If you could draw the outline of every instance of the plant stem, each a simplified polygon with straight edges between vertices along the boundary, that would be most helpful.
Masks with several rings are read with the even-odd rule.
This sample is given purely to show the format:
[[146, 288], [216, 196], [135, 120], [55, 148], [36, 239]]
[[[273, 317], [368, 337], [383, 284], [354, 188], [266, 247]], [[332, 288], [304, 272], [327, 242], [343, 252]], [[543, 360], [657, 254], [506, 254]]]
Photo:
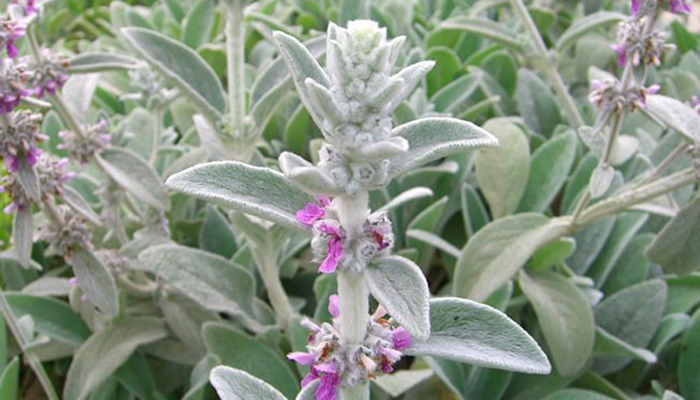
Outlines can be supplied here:
[[[343, 342], [349, 345], [359, 345], [364, 341], [369, 320], [369, 291], [362, 274], [351, 271], [338, 271], [337, 276], [339, 303], [340, 335]], [[369, 212], [368, 207], [368, 194], [364, 192], [352, 197], [345, 195], [337, 197], [334, 202], [342, 226], [348, 236], [363, 235], [363, 227]], [[341, 399], [346, 400], [364, 400], [369, 399], [369, 382], [360, 385], [341, 389]]]
[[45, 392], [48, 400], [59, 400], [59, 397], [47, 373], [38, 357], [29, 349], [27, 341], [20, 331], [19, 326], [2, 290], [0, 290], [0, 310], [7, 324], [20, 347], [24, 355], [26, 361], [34, 372]]
[[288, 323], [294, 312], [289, 299], [280, 281], [279, 272], [276, 261], [278, 254], [270, 251], [267, 249], [256, 249], [254, 252], [254, 257], [270, 302], [275, 313], [278, 324], [283, 328], [287, 328]]
[[227, 74], [230, 116], [230, 121], [238, 135], [244, 135], [244, 120], [246, 107], [244, 69], [245, 71], [245, 30], [242, 0], [232, 0], [225, 3], [227, 22], [226, 28], [227, 48]]
[[154, 115], [155, 119], [152, 147], [151, 155], [149, 160], [151, 165], [155, 165], [155, 162], [157, 158], [157, 154], [158, 148], [161, 143], [162, 127], [163, 113], [163, 109], [161, 106], [157, 106], [154, 111]]
[[551, 57], [542, 37], [522, 0], [510, 0], [514, 10], [522, 22], [531, 38], [534, 47], [540, 59], [540, 69], [548, 76], [555, 91], [568, 116], [569, 122], [576, 128], [583, 127], [585, 123], [579, 110], [569, 92]]
[[695, 168], [690, 167], [642, 186], [630, 189], [621, 193], [618, 195], [599, 202], [582, 212], [579, 220], [574, 222], [578, 226], [586, 225], [605, 216], [625, 210], [634, 205], [650, 200], [654, 198], [673, 191], [681, 187], [700, 181]]

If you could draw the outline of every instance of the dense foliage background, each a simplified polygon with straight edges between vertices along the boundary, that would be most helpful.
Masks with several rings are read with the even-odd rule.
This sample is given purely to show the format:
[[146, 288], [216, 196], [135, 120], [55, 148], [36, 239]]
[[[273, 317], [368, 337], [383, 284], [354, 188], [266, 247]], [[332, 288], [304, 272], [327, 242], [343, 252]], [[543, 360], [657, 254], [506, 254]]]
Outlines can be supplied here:
[[[476, 123], [499, 139], [499, 148], [461, 152], [406, 173], [370, 195], [371, 208], [388, 210], [393, 223], [395, 252], [416, 262], [428, 279], [432, 296], [454, 295], [477, 300], [501, 310], [528, 331], [546, 351], [553, 366], [552, 375], [530, 375], [468, 365], [437, 357], [405, 357], [393, 373], [372, 382], [372, 399], [440, 399], [700, 399], [700, 205], [696, 182], [554, 237], [542, 229], [548, 219], [573, 214], [598, 163], [595, 148], [581, 139], [581, 127], [595, 126], [599, 111], [588, 99], [595, 80], [623, 73], [615, 45], [618, 24], [629, 17], [630, 2], [599, 0], [535, 0], [526, 5], [542, 43], [537, 42], [507, 0], [262, 0], [244, 6], [245, 120], [239, 127], [225, 118], [227, 73], [226, 6], [215, 0], [93, 1], [59, 0], [42, 3], [32, 27], [40, 46], [69, 61], [67, 82], [56, 94], [85, 131], [109, 135], [109, 146], [83, 164], [73, 157], [66, 169], [76, 173], [57, 200], [77, 209], [91, 236], [89, 250], [100, 256], [97, 265], [85, 254], [82, 268], [108, 271], [94, 283], [72, 281], [78, 249], [69, 263], [40, 231], [32, 230], [31, 262], [24, 266], [12, 236], [13, 215], [0, 216], [0, 274], [4, 296], [23, 340], [0, 326], [0, 398], [44, 399], [44, 389], [22, 356], [40, 360], [57, 392], [65, 399], [217, 399], [208, 379], [212, 367], [222, 364], [242, 369], [272, 384], [287, 396], [295, 396], [305, 369], [285, 359], [284, 354], [304, 347], [307, 333], [297, 322], [282, 327], [267, 289], [279, 278], [295, 312], [328, 321], [328, 297], [336, 291], [335, 276], [319, 274], [305, 234], [275, 228], [222, 207], [164, 187], [171, 175], [206, 161], [232, 159], [277, 169], [277, 157], [285, 150], [316, 161], [322, 135], [299, 98], [275, 45], [272, 31], [282, 31], [300, 40], [322, 61], [327, 27], [361, 17], [377, 21], [392, 37], [407, 36], [398, 64], [404, 66], [426, 59], [437, 62], [412, 95], [393, 112], [396, 125], [424, 117], [446, 115]], [[699, 35], [689, 30], [686, 15], [666, 12], [658, 22], [672, 47], [648, 73], [646, 86], [660, 85], [660, 94], [686, 104], [683, 110], [662, 115], [640, 109], [625, 116], [610, 162], [616, 168], [598, 202], [617, 195], [681, 148], [661, 177], [698, 165], [699, 117], [677, 116], [696, 106], [700, 90]], [[50, 96], [19, 106], [43, 114], [41, 150], [59, 157], [68, 157], [60, 132], [74, 129]], [[671, 220], [673, 232], [650, 257], [647, 250]], [[566, 87], [581, 120], [576, 120], [556, 89]], [[27, 37], [17, 39], [20, 57], [32, 54]], [[267, 249], [273, 253], [273, 278], [260, 256]], [[203, 114], [218, 120], [214, 130], [201, 124]], [[35, 206], [34, 228], [47, 219]], [[3, 207], [12, 201], [5, 192], [0, 197]], [[564, 82], [552, 82], [552, 69]]]

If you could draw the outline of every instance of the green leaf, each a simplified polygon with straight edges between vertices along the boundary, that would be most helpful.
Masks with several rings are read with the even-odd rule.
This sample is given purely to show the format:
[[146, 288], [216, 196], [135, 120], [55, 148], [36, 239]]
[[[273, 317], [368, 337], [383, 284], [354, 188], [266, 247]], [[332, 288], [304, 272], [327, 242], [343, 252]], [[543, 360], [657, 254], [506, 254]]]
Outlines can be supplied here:
[[306, 204], [314, 201], [312, 197], [298, 189], [281, 173], [265, 168], [256, 167], [237, 162], [213, 162], [199, 165], [173, 175], [167, 180], [166, 185], [170, 188], [216, 204], [252, 215], [293, 228], [300, 229], [305, 229], [296, 219], [296, 212], [304, 208]]
[[471, 123], [451, 118], [431, 117], [421, 119], [396, 127], [392, 132], [392, 136], [401, 136], [409, 142], [409, 150], [403, 154], [391, 159], [389, 167], [389, 175], [395, 177], [423, 165], [446, 156], [464, 151], [473, 148], [498, 146], [498, 140], [487, 131]]
[[501, 312], [488, 306], [464, 299], [450, 298], [441, 298], [430, 301], [431, 337], [425, 342], [416, 341], [405, 353], [411, 355], [436, 356], [480, 366], [534, 374], [548, 374], [551, 368], [546, 356], [534, 340], [523, 329]]
[[[634, 347], [644, 348], [649, 344], [660, 323], [665, 307], [667, 289], [664, 281], [656, 279], [651, 280], [620, 290], [600, 303], [595, 310], [595, 317], [597, 325], [608, 333]], [[627, 357], [606, 357], [597, 359], [594, 363], [595, 370], [603, 374], [617, 371], [632, 360]]]
[[128, 359], [138, 346], [154, 342], [167, 336], [167, 332], [162, 320], [148, 317], [129, 317], [91, 336], [75, 354], [68, 373], [62, 397], [68, 399], [82, 400], [87, 398], [91, 392], [104, 382]]
[[562, 122], [560, 108], [556, 99], [548, 86], [534, 72], [524, 69], [519, 69], [518, 74], [516, 94], [516, 98], [520, 112], [528, 127], [535, 132], [550, 137], [555, 127]]
[[668, 294], [666, 313], [688, 313], [696, 304], [700, 303], [700, 276], [692, 275], [689, 275], [676, 278], [667, 278]]
[[403, 192], [395, 196], [389, 201], [380, 208], [379, 211], [389, 211], [397, 209], [410, 202], [416, 200], [433, 196], [433, 192], [430, 188], [419, 186], [421, 187], [414, 187]]
[[299, 385], [290, 365], [283, 360], [280, 355], [265, 345], [261, 341], [222, 324], [208, 323], [203, 326], [204, 341], [210, 352], [218, 357], [223, 365], [240, 369], [270, 384], [288, 398], [293, 398], [299, 390]]
[[535, 310], [539, 323], [552, 355], [557, 372], [563, 376], [573, 376], [583, 369], [592, 353], [595, 337], [595, 327], [593, 313], [584, 294], [570, 281], [560, 276], [550, 272], [534, 272], [529, 275], [522, 271], [519, 276], [519, 285]]
[[282, 395], [279, 391], [265, 382], [244, 371], [224, 366], [218, 366], [211, 371], [210, 377], [210, 381], [216, 390], [219, 396], [223, 400], [286, 400], [286, 397]]
[[460, 16], [444, 21], [439, 28], [465, 31], [489, 39], [513, 50], [519, 52], [523, 52], [523, 44], [517, 39], [518, 35], [501, 24], [487, 19]]
[[25, 315], [31, 316], [35, 324], [35, 330], [40, 333], [44, 334], [55, 340], [68, 344], [75, 347], [80, 347], [85, 340], [90, 336], [90, 331], [88, 327], [67, 303], [48, 297], [27, 294], [11, 293], [5, 293], [6, 298], [14, 315], [18, 318]]
[[140, 254], [138, 268], [151, 272], [162, 278], [168, 284], [176, 288], [205, 308], [210, 310], [244, 316], [253, 316], [252, 302], [255, 296], [255, 281], [250, 272], [226, 259], [217, 255], [199, 250], [172, 244], [166, 244], [149, 248]]
[[207, 205], [205, 212], [205, 218], [199, 233], [199, 245], [200, 249], [219, 255], [225, 258], [230, 259], [237, 250], [237, 244], [236, 239], [227, 220], [215, 206]]
[[700, 371], [700, 310], [696, 310], [692, 317], [690, 326], [683, 336], [681, 348], [683, 349], [678, 360], [678, 381], [680, 385], [680, 393], [687, 399], [695, 399], [700, 398], [700, 381], [698, 378], [698, 371]]
[[530, 153], [528, 139], [519, 127], [512, 123], [498, 120], [490, 120], [483, 127], [497, 138], [500, 145], [496, 148], [490, 149], [482, 149], [477, 152], [475, 163], [476, 178], [480, 189], [487, 201], [494, 220], [512, 214], [516, 210], [526, 189], [530, 170]]
[[8, 400], [18, 399], [19, 387], [20, 361], [18, 357], [14, 357], [10, 363], [2, 370], [2, 374], [0, 376], [0, 398]]
[[585, 273], [596, 259], [606, 244], [607, 240], [615, 226], [615, 217], [609, 217], [594, 223], [574, 234], [574, 239], [577, 245], [573, 254], [566, 260], [568, 265], [579, 274]]
[[571, 129], [554, 137], [538, 148], [532, 156], [530, 171], [527, 188], [518, 208], [520, 212], [528, 211], [539, 212], [545, 212], [566, 182], [571, 168], [575, 160], [578, 139]]
[[307, 79], [311, 79], [320, 85], [326, 88], [330, 86], [330, 80], [324, 71], [313, 56], [305, 46], [293, 37], [284, 33], [277, 31], [274, 35], [275, 40], [284, 61], [292, 76], [299, 97], [318, 126], [322, 126], [322, 119], [316, 115], [311, 105], [307, 87], [305, 83]]
[[617, 23], [626, 19], [627, 17], [623, 14], [615, 12], [604, 11], [600, 11], [578, 19], [560, 36], [555, 45], [559, 53], [562, 54], [568, 47], [577, 42], [578, 39], [591, 32], [610, 25]]
[[461, 69], [461, 61], [456, 53], [452, 49], [442, 46], [430, 48], [424, 57], [435, 62], [435, 66], [427, 74], [426, 79], [428, 91], [428, 95], [431, 96], [453, 80], [454, 77], [458, 74]]
[[647, 108], [650, 113], [670, 127], [683, 135], [695, 144], [700, 143], [700, 115], [692, 108], [678, 100], [670, 97], [659, 95], [648, 95], [646, 101]]
[[162, 211], [167, 211], [170, 207], [170, 200], [163, 184], [156, 172], [146, 161], [132, 151], [124, 148], [111, 147], [102, 151], [97, 157], [97, 161], [107, 174], [121, 186], [127, 190], [137, 198], [150, 206]]
[[12, 226], [12, 243], [19, 262], [22, 267], [27, 268], [31, 265], [31, 257], [33, 242], [33, 204], [29, 204], [22, 208], [15, 210]]
[[369, 15], [369, 4], [367, 0], [341, 0], [338, 21], [339, 26], [346, 26], [349, 21], [363, 19], [368, 19]]
[[549, 268], [562, 262], [572, 254], [576, 246], [576, 242], [571, 238], [561, 238], [542, 247], [533, 254], [530, 266], [536, 270], [541, 270]]
[[462, 211], [464, 222], [468, 236], [471, 237], [479, 230], [488, 223], [490, 219], [488, 215], [485, 207], [480, 197], [476, 191], [472, 186], [465, 182], [461, 194]]
[[115, 282], [110, 272], [100, 259], [97, 258], [94, 253], [82, 247], [73, 249], [68, 262], [72, 265], [75, 276], [79, 280], [80, 287], [90, 301], [108, 316], [116, 316], [119, 311], [119, 307], [118, 294]]
[[197, 48], [208, 40], [211, 31], [214, 18], [214, 3], [210, 0], [200, 0], [192, 6], [192, 8], [188, 11], [187, 16], [184, 21], [184, 27], [182, 33], [182, 42], [191, 48], [196, 50]]
[[388, 256], [377, 259], [365, 270], [364, 275], [371, 294], [387, 311], [389, 315], [410, 332], [413, 337], [418, 340], [426, 340], [430, 334], [430, 324], [429, 307], [430, 293], [427, 282], [420, 268], [410, 260], [399, 256]]
[[153, 31], [139, 28], [123, 28], [122, 33], [139, 54], [143, 57], [157, 70], [167, 78], [192, 100], [199, 109], [212, 121], [218, 121], [226, 108], [225, 96], [221, 84], [213, 70], [196, 52], [182, 44]]
[[138, 68], [139, 64], [139, 60], [125, 55], [109, 53], [91, 52], [87, 52], [76, 55], [69, 60], [68, 74], [72, 74], [102, 72], [106, 71], [123, 70], [129, 70]]
[[581, 389], [570, 388], [556, 391], [542, 400], [613, 400], [613, 398], [604, 395], [597, 392]]
[[170, 15], [174, 19], [178, 22], [182, 21], [185, 17], [185, 11], [183, 10], [181, 2], [178, 0], [164, 0], [164, 4]]
[[434, 105], [436, 112], [453, 113], [462, 108], [466, 102], [477, 90], [479, 82], [478, 77], [472, 74], [468, 74], [450, 82], [443, 87], [430, 98], [430, 103]]
[[647, 259], [662, 266], [668, 273], [685, 274], [700, 268], [700, 246], [697, 241], [700, 236], [700, 196], [698, 196], [686, 207], [677, 214], [663, 229], [657, 236], [646, 252]]
[[635, 347], [609, 333], [598, 326], [596, 329], [596, 335], [594, 351], [594, 355], [597, 357], [601, 355], [610, 355], [630, 357], [652, 364], [657, 362], [655, 354], [646, 349]]
[[673, 33], [674, 41], [679, 51], [684, 54], [691, 51], [697, 50], [698, 46], [698, 41], [694, 35], [682, 24], [676, 20], [671, 23], [671, 29]]
[[433, 376], [433, 371], [427, 368], [426, 369], [408, 370], [403, 370], [397, 371], [391, 374], [379, 376], [372, 382], [375, 384], [385, 392], [394, 397], [398, 397], [406, 393], [417, 385]]
[[543, 215], [531, 213], [524, 213], [506, 217], [490, 223], [480, 230], [467, 242], [457, 263], [454, 284], [454, 294], [461, 297], [467, 297], [477, 301], [482, 301], [515, 275], [518, 271], [539, 247], [564, 235], [568, 229], [568, 222], [561, 219], [549, 219]]

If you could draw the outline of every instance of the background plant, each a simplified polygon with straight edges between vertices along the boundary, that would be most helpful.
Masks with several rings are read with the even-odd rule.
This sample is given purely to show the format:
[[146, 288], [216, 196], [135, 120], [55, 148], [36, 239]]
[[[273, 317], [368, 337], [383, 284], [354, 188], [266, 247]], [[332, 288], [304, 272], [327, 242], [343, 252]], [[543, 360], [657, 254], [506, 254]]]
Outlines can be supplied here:
[[[328, 299], [338, 291], [334, 275], [318, 274], [306, 234], [293, 216], [314, 198], [295, 201], [288, 191], [252, 190], [260, 184], [229, 187], [254, 166], [275, 169], [293, 153], [317, 166], [324, 131], [278, 53], [273, 30], [297, 38], [324, 66], [327, 27], [366, 17], [387, 28], [387, 38], [407, 36], [396, 63], [403, 68], [430, 59], [436, 64], [391, 115], [394, 126], [451, 117], [474, 122], [499, 140], [500, 148], [437, 153], [430, 163], [410, 170], [368, 196], [369, 209], [386, 211], [393, 225], [393, 252], [419, 267], [433, 297], [454, 296], [479, 301], [506, 312], [535, 338], [553, 365], [552, 375], [535, 376], [472, 366], [437, 356], [402, 359], [393, 374], [372, 380], [372, 397], [437, 398], [609, 398], [698, 396], [698, 349], [697, 166], [698, 116], [693, 96], [698, 93], [697, 36], [685, 29], [685, 2], [609, 2], [432, 1], [386, 2], [339, 1], [187, 2], [37, 2], [3, 6], [3, 17], [27, 26], [16, 38], [17, 57], [11, 59], [4, 24], [2, 95], [8, 93], [9, 76], [21, 77], [11, 89], [26, 90], [21, 104], [2, 114], [13, 123], [22, 122], [31, 140], [2, 149], [8, 167], [3, 186], [19, 186], [32, 202], [11, 214], [15, 227], [2, 257], [3, 313], [10, 332], [6, 353], [23, 356], [31, 367], [18, 382], [19, 358], [3, 365], [2, 394], [44, 392], [65, 398], [215, 398], [208, 381], [210, 368], [220, 364], [241, 369], [273, 385], [286, 396], [294, 396], [305, 369], [285, 360], [283, 354], [303, 350], [308, 331], [299, 324], [302, 315], [329, 322]], [[208, 202], [167, 190], [162, 182], [186, 168], [215, 159], [240, 168], [226, 176]], [[231, 211], [231, 195], [287, 204], [270, 225]], [[326, 182], [312, 169], [287, 176], [310, 185]], [[257, 200], [241, 211], [257, 216], [263, 202]], [[651, 40], [640, 54], [634, 40]], [[10, 64], [25, 72], [10, 75]], [[33, 148], [43, 151], [34, 164]], [[3, 144], [14, 136], [3, 130]], [[635, 37], [635, 22], [645, 28]]]

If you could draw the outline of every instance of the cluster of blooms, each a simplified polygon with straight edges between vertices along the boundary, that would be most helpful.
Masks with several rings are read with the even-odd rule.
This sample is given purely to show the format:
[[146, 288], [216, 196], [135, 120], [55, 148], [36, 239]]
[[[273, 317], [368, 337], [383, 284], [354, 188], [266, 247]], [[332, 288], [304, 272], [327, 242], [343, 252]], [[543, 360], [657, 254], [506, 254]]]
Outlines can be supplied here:
[[619, 113], [625, 110], [629, 112], [633, 112], [638, 108], [646, 108], [646, 99], [647, 95], [659, 93], [660, 86], [654, 85], [647, 88], [641, 87], [640, 88], [634, 87], [627, 89], [621, 89], [621, 84], [615, 79], [608, 78], [601, 80], [594, 80], [592, 83], [593, 90], [589, 97], [591, 103], [606, 112]]
[[35, 165], [41, 152], [38, 148], [37, 144], [44, 141], [48, 138], [40, 132], [42, 118], [41, 114], [33, 113], [27, 110], [23, 110], [16, 113], [8, 120], [12, 121], [0, 131], [0, 155], [5, 159], [5, 168], [11, 173], [15, 173], [19, 170], [22, 159], [30, 167]]
[[84, 131], [85, 137], [80, 137], [68, 131], [61, 131], [58, 136], [64, 141], [56, 147], [67, 151], [71, 158], [83, 165], [89, 163], [97, 153], [109, 145], [112, 139], [107, 121], [103, 119], [98, 122], [87, 127]]
[[645, 32], [645, 22], [636, 18], [628, 21], [621, 23], [618, 33], [618, 43], [612, 46], [613, 50], [619, 53], [619, 62], [622, 67], [630, 60], [633, 66], [637, 67], [643, 64], [660, 66], [661, 58], [666, 51], [674, 48], [673, 44], [666, 44], [666, 34], [662, 31]]
[[634, 16], [642, 16], [656, 12], [657, 7], [663, 7], [669, 9], [672, 13], [681, 14], [686, 14], [690, 12], [690, 8], [686, 1], [687, 0], [632, 0], [631, 5], [631, 14]]
[[20, 103], [22, 97], [32, 96], [33, 91], [27, 88], [32, 78], [32, 73], [28, 70], [28, 66], [25, 59], [20, 59], [14, 62], [8, 60], [0, 61], [0, 114], [7, 114], [14, 110]]
[[[23, 9], [26, 16], [29, 16], [37, 12], [36, 1], [34, 0], [27, 0], [24, 2]], [[13, 4], [17, 4], [22, 5], [20, 1], [18, 0], [13, 0], [12, 2]]]
[[351, 234], [342, 227], [331, 201], [326, 196], [317, 196], [318, 204], [310, 203], [296, 214], [297, 220], [302, 224], [313, 228], [312, 250], [319, 261], [323, 260], [319, 268], [321, 273], [333, 273], [337, 268], [359, 272], [363, 271], [374, 257], [381, 253], [389, 251], [393, 244], [393, 236], [391, 223], [385, 212], [376, 212], [368, 216], [364, 224], [362, 234], [358, 235]]
[[51, 195], [60, 197], [64, 194], [63, 185], [74, 177], [76, 173], [64, 171], [69, 162], [69, 158], [63, 158], [59, 159], [53, 156], [43, 154], [36, 165], [36, 171], [39, 178], [41, 189], [43, 194]]
[[353, 387], [375, 377], [378, 372], [389, 373], [393, 371], [393, 364], [399, 361], [402, 355], [401, 351], [411, 346], [412, 340], [408, 331], [401, 327], [393, 327], [391, 321], [384, 318], [386, 313], [380, 305], [369, 321], [366, 335], [362, 343], [354, 345], [346, 344], [339, 335], [339, 318], [338, 296], [331, 296], [329, 303], [329, 311], [333, 319], [332, 323], [324, 323], [320, 326], [306, 318], [302, 323], [311, 332], [307, 346], [307, 352], [295, 352], [288, 354], [288, 358], [302, 365], [310, 367], [310, 371], [302, 381], [302, 387], [317, 379], [321, 381], [315, 393], [317, 400], [335, 400], [340, 387]]
[[6, 214], [10, 214], [18, 210], [24, 210], [31, 202], [31, 200], [27, 194], [19, 181], [17, 174], [10, 174], [0, 179], [0, 193], [7, 193], [11, 200], [11, 203], [5, 207], [4, 211]]
[[[401, 37], [388, 41], [386, 37], [386, 29], [380, 28], [375, 21], [358, 20], [349, 22], [347, 29], [331, 24], [328, 29], [326, 74], [320, 82], [309, 78], [305, 82], [309, 110], [319, 126], [326, 140], [319, 154], [318, 170], [333, 187], [322, 193], [335, 195], [344, 193], [353, 196], [358, 193], [386, 185], [389, 180], [389, 160], [408, 150], [408, 141], [392, 134], [392, 111], [413, 88], [422, 75], [430, 69], [432, 62], [426, 62], [410, 66], [394, 75], [391, 74], [405, 37]], [[294, 181], [294, 172], [281, 164], [284, 172]]]
[[38, 230], [38, 236], [40, 240], [47, 241], [55, 252], [65, 257], [69, 257], [73, 249], [77, 246], [90, 246], [91, 235], [86, 219], [65, 205], [57, 208], [63, 220], [63, 224], [57, 226], [48, 222], [42, 224]]
[[8, 57], [13, 58], [17, 57], [18, 52], [15, 41], [26, 33], [26, 25], [18, 20], [12, 19], [2, 19], [0, 22], [0, 47], [5, 48]]
[[67, 70], [69, 65], [67, 59], [62, 56], [53, 54], [50, 50], [44, 49], [42, 52], [43, 60], [34, 68], [33, 75], [34, 95], [40, 98], [44, 98], [47, 94], [55, 94], [57, 90], [61, 89], [68, 79]]

